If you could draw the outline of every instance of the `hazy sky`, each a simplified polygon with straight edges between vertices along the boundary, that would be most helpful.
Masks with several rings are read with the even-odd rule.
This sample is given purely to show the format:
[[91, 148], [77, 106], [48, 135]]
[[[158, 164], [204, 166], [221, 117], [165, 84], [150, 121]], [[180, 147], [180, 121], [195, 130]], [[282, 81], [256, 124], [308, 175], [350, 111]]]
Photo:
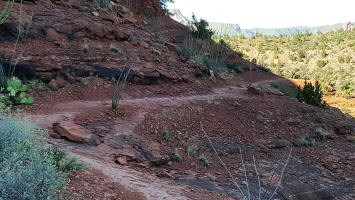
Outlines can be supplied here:
[[296, 26], [312, 26], [327, 25], [344, 22], [350, 20], [355, 21], [355, 0], [174, 0], [175, 4], [169, 4], [169, 8], [173, 8], [180, 9], [184, 16], [189, 17], [194, 12], [197, 17], [206, 19], [211, 22], [215, 22], [234, 23], [238, 24], [243, 28], [272, 28]]

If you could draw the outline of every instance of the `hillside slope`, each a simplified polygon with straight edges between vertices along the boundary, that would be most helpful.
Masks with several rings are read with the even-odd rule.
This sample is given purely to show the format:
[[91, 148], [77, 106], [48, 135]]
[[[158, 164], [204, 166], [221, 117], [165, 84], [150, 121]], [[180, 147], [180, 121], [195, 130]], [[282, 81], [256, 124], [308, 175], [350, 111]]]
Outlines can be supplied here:
[[[119, 4], [114, 8], [114, 12], [110, 13], [100, 8], [92, 1], [83, 1], [69, 0], [67, 1], [46, 1], [34, 2], [24, 1], [21, 13], [23, 19], [21, 23], [23, 27], [20, 32], [24, 33], [28, 26], [27, 36], [23, 33], [15, 50], [15, 42], [19, 32], [18, 26], [18, 20], [20, 16], [20, 5], [16, 3], [9, 18], [0, 27], [0, 50], [5, 67], [17, 63], [15, 74], [24, 74], [28, 77], [36, 77], [46, 81], [62, 77], [66, 80], [71, 81], [77, 77], [86, 77], [90, 75], [97, 75], [101, 77], [111, 78], [120, 74], [120, 69], [127, 65], [132, 68], [131, 77], [134, 82], [144, 84], [153, 84], [159, 81], [187, 81], [191, 78], [209, 73], [205, 67], [194, 63], [181, 62], [178, 55], [178, 47], [172, 42], [182, 42], [187, 28], [165, 16], [155, 1], [130, 1], [131, 11]], [[1, 4], [6, 3], [1, 0]]]

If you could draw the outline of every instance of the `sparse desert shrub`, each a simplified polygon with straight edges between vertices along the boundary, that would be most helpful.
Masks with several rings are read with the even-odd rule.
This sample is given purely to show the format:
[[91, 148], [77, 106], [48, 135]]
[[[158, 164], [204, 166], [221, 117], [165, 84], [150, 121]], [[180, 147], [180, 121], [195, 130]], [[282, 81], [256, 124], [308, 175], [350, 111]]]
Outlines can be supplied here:
[[225, 66], [229, 69], [237, 73], [243, 73], [243, 69], [240, 65], [239, 67], [236, 63], [227, 63]]
[[63, 151], [58, 149], [45, 149], [46, 152], [44, 153], [47, 153], [53, 161], [53, 165], [55, 166], [57, 171], [66, 172], [75, 171], [79, 171], [84, 169], [84, 165], [76, 160], [75, 158], [69, 158], [67, 154]]
[[329, 63], [326, 61], [322, 60], [318, 60], [317, 63], [316, 63], [318, 67], [323, 67], [327, 65]]
[[303, 138], [299, 138], [294, 141], [295, 146], [299, 147], [304, 146], [308, 147], [309, 146], [314, 146], [316, 142], [314, 138], [307, 138], [309, 139]]
[[84, 53], [88, 53], [89, 51], [89, 46], [86, 44], [84, 44], [82, 48], [82, 50]]
[[192, 30], [192, 35], [194, 38], [198, 38], [204, 40], [212, 39], [211, 38], [214, 33], [211, 29], [208, 28], [209, 24], [206, 20], [202, 19], [199, 20], [199, 22], [194, 14], [192, 17], [192, 21], [190, 26], [191, 32]]
[[[258, 199], [261, 199], [261, 192], [263, 188], [262, 187], [259, 175], [257, 168], [255, 157], [253, 155], [253, 164], [258, 184], [257, 189], [258, 187], [257, 194], [253, 195], [250, 190], [249, 185], [248, 173], [245, 166], [241, 148], [240, 150], [239, 148], [240, 160], [241, 158], [241, 164], [245, 179], [247, 193], [244, 193], [242, 187], [237, 183], [238, 178], [230, 171], [220, 156], [216, 149], [211, 140], [204, 129], [203, 126], [202, 122], [200, 122], [202, 132], [207, 139], [212, 149], [223, 167], [229, 175], [233, 184], [240, 193], [242, 199], [250, 200], [252, 196], [258, 196]], [[272, 191], [270, 195], [266, 194], [269, 192], [266, 192], [262, 197], [271, 200], [276, 194], [281, 184], [281, 183], [286, 167], [288, 164], [292, 152], [291, 148], [287, 158], [285, 162], [282, 167], [282, 164], [278, 163], [278, 165], [272, 173], [276, 173], [276, 169], [280, 167], [281, 165], [282, 169], [278, 180], [274, 190]], [[210, 164], [209, 163], [207, 159], [203, 154], [199, 158], [200, 161], [204, 163], [206, 167]]]
[[89, 82], [87, 78], [80, 78], [80, 83], [85, 86], [88, 86]]
[[199, 161], [200, 161], [206, 166], [204, 167], [209, 167], [209, 162], [207, 158], [203, 155], [199, 156]]
[[103, 48], [100, 44], [99, 46], [96, 46], [95, 49], [97, 50], [101, 50]]
[[115, 111], [118, 109], [118, 104], [121, 98], [121, 94], [127, 83], [129, 75], [131, 71], [131, 68], [125, 66], [120, 74], [119, 78], [118, 79], [115, 84], [114, 89], [112, 96], [112, 110]]
[[351, 59], [351, 55], [350, 57], [349, 55], [345, 57], [345, 62], [349, 64], [352, 58]]
[[324, 108], [326, 104], [323, 100], [323, 93], [321, 90], [321, 86], [318, 81], [315, 82], [315, 86], [313, 86], [311, 82], [308, 82], [306, 80], [302, 89], [299, 85], [297, 92], [297, 96], [296, 96], [299, 102], [305, 103], [315, 106]]
[[178, 162], [182, 161], [182, 157], [178, 152], [176, 149], [172, 154], [172, 161], [177, 162]]
[[337, 58], [339, 63], [341, 63], [341, 64], [345, 62], [345, 58], [342, 56], [338, 56], [338, 58]]
[[318, 129], [315, 131], [315, 135], [317, 139], [322, 140], [326, 139], [327, 134], [326, 133], [323, 129]]
[[159, 56], [160, 54], [161, 56], [161, 52], [158, 50], [154, 48], [152, 48], [151, 51], [152, 53]]
[[46, 153], [44, 145], [42, 145], [36, 134], [45, 134], [33, 125], [25, 121], [13, 117], [1, 116], [0, 125], [0, 192], [0, 199], [27, 199], [31, 200], [44, 199], [53, 199], [57, 196], [56, 193], [65, 183], [66, 173], [58, 171], [56, 171], [56, 167], [53, 165], [54, 161], [49, 154]]
[[191, 145], [193, 146], [189, 146], [187, 150], [187, 155], [191, 157], [197, 156], [196, 155], [198, 150], [197, 146]]
[[117, 47], [112, 44], [110, 46], [110, 50], [113, 52], [120, 54], [123, 54], [124, 53], [122, 49], [121, 51], [121, 49]]
[[351, 136], [347, 138], [347, 141], [353, 143], [355, 143], [355, 136]]
[[162, 134], [165, 140], [169, 142], [171, 141], [171, 135], [169, 131], [167, 130], [163, 130]]
[[98, 7], [103, 9], [107, 11], [111, 11], [113, 9], [113, 5], [111, 4], [111, 0], [93, 0], [93, 1]]
[[192, 58], [195, 54], [193, 49], [185, 46], [181, 46], [183, 47], [180, 47], [179, 51], [181, 56], [185, 57], [186, 58]]

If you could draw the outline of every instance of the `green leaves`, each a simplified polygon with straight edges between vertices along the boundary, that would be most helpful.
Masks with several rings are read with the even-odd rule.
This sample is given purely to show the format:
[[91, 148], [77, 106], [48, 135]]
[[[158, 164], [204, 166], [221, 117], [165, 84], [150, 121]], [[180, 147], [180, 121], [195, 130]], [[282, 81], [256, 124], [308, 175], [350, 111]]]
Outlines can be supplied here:
[[26, 90], [27, 92], [27, 86], [22, 84], [21, 80], [15, 77], [14, 77], [7, 81], [7, 86], [8, 86], [6, 90], [2, 89], [1, 92], [5, 93], [4, 94], [0, 94], [0, 103], [2, 103], [6, 105], [19, 104], [32, 104], [35, 102], [34, 101], [33, 97], [27, 97]]

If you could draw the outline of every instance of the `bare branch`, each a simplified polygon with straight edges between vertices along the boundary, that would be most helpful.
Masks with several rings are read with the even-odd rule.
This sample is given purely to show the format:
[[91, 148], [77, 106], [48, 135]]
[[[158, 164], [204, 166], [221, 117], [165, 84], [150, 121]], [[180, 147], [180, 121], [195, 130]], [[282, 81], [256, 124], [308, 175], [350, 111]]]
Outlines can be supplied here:
[[201, 128], [201, 129], [211, 146], [217, 157], [222, 165], [228, 173], [231, 179], [234, 184], [238, 189], [244, 198], [244, 196], [245, 196], [241, 188], [237, 182], [236, 181], [232, 174], [223, 161], [218, 154], [218, 153], [215, 148], [212, 142], [207, 134], [204, 129], [203, 126], [202, 122], [200, 122]]

